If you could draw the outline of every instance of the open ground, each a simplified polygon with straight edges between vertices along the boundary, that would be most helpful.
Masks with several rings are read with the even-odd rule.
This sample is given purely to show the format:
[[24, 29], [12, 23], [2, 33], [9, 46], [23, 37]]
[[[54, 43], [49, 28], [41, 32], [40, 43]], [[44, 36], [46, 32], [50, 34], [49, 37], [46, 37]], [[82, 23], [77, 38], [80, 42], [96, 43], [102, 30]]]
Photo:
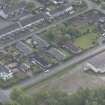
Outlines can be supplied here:
[[80, 88], [91, 88], [89, 89], [103, 86], [105, 86], [105, 76], [96, 75], [92, 74], [85, 73], [83, 70], [83, 64], [80, 65], [78, 65], [74, 68], [68, 68], [54, 76], [53, 77], [46, 80], [37, 84], [36, 84], [29, 88], [27, 90], [28, 93], [35, 94], [39, 92], [47, 91], [56, 90], [60, 90], [68, 93], [69, 94], [70, 94], [76, 91]]

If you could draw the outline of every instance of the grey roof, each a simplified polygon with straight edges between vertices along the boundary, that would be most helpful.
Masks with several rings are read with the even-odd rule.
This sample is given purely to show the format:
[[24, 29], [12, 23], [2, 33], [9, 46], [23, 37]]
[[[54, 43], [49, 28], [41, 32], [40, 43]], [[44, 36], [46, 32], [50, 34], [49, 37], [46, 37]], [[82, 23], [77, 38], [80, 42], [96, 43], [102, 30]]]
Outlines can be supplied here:
[[18, 49], [22, 55], [23, 54], [25, 56], [26, 56], [32, 53], [32, 49], [26, 45], [26, 44], [21, 41], [19, 41], [16, 45], [16, 49]]
[[[8, 2], [6, 8], [3, 9], [5, 13], [7, 13], [8, 14], [18, 10], [22, 10], [21, 9], [26, 7], [26, 2], [21, 2], [15, 5], [9, 5], [9, 4]], [[6, 6], [6, 3], [5, 4]]]
[[31, 67], [29, 65], [25, 64], [21, 64], [19, 67], [19, 69], [25, 71], [29, 69]]
[[46, 5], [51, 1], [49, 0], [36, 0], [39, 2], [44, 5]]
[[14, 19], [18, 19], [25, 16], [30, 14], [30, 12], [26, 9], [27, 3], [25, 2], [24, 1], [19, 3], [15, 5], [11, 5], [8, 1], [11, 1], [9, 0], [5, 3], [0, 3], [0, 7], [3, 11], [5, 14], [6, 15], [9, 17], [5, 17], [9, 19], [9, 18], [12, 19], [13, 18]]
[[[89, 11], [84, 13], [85, 14], [82, 14], [77, 17], [72, 18], [71, 21], [71, 22], [75, 22], [74, 21], [78, 23], [79, 22], [80, 24], [80, 22], [84, 23], [82, 22], [86, 23], [87, 21], [87, 23], [91, 23], [98, 22], [100, 18], [100, 17], [104, 17], [105, 15], [101, 12], [97, 10], [93, 9]], [[70, 21], [70, 20], [69, 19], [69, 21]]]
[[56, 58], [57, 60], [61, 61], [65, 59], [65, 55], [59, 50], [55, 48], [50, 48], [47, 52], [52, 56]]
[[5, 72], [5, 73], [9, 73], [9, 68], [8, 70], [5, 66], [1, 65], [0, 66], [0, 73]]
[[34, 45], [34, 42], [36, 42], [38, 47], [41, 48], [48, 48], [50, 46], [48, 42], [43, 39], [39, 36], [35, 34], [35, 35], [32, 36], [32, 41]]
[[0, 35], [5, 34], [12, 31], [17, 29], [20, 28], [18, 24], [19, 23], [14, 23], [2, 29], [0, 29]]
[[34, 61], [42, 67], [44, 68], [48, 68], [49, 66], [49, 62], [43, 58], [43, 57], [36, 53], [35, 53], [32, 58], [32, 61]]
[[81, 49], [76, 46], [71, 42], [68, 42], [64, 44], [63, 47], [65, 49], [68, 51], [69, 51], [74, 54], [77, 54], [81, 52]]
[[60, 6], [61, 7], [54, 9], [56, 10], [51, 11], [50, 14], [54, 16], [57, 16], [65, 12], [65, 8], [66, 10], [69, 6], [70, 7], [72, 6], [70, 5], [66, 4], [68, 5]]

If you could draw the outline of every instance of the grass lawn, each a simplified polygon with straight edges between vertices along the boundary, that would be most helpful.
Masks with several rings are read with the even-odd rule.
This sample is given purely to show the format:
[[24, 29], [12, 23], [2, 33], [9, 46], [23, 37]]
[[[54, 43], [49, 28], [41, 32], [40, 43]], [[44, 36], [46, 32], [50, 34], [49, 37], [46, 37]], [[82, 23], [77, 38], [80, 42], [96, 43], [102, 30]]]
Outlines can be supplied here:
[[65, 55], [65, 59], [71, 58], [73, 55], [70, 53], [60, 48], [58, 49]]
[[74, 44], [82, 49], [86, 50], [87, 49], [95, 46], [97, 42], [97, 40], [98, 34], [96, 33], [90, 33], [86, 35], [82, 35], [81, 37], [75, 39]]

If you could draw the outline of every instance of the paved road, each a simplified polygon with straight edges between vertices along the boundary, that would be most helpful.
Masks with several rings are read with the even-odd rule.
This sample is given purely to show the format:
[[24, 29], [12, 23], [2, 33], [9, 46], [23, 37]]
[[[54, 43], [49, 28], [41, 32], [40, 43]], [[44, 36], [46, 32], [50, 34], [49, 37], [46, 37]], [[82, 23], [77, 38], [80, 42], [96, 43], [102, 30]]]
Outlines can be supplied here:
[[0, 89], [0, 102], [4, 102], [8, 100], [9, 100], [9, 94], [8, 96], [6, 91], [5, 93], [5, 91]]
[[[51, 72], [46, 73], [42, 73], [36, 77], [34, 77], [26, 81], [19, 84], [18, 86], [23, 87], [21, 88], [27, 87], [31, 85], [39, 82], [53, 75], [54, 75], [59, 72], [68, 67], [80, 62], [81, 61], [88, 59], [93, 56], [97, 55], [97, 54], [102, 52], [105, 51], [105, 46], [100, 46], [102, 47], [93, 48], [95, 49], [90, 50], [87, 52], [78, 56], [77, 56], [71, 60], [68, 61], [62, 64], [61, 64], [54, 68], [49, 71]], [[7, 99], [8, 99], [11, 92], [11, 87], [10, 89], [4, 90], [0, 90], [0, 94], [1, 92], [0, 97], [2, 101], [2, 93], [6, 98]], [[58, 24], [65, 21], [69, 19], [77, 16], [84, 13], [85, 12], [89, 11], [90, 9], [94, 9], [91, 7], [93, 4], [87, 9], [89, 10], [86, 10], [76, 15], [65, 19], [57, 23], [56, 24]], [[44, 30], [46, 30], [46, 29], [51, 27], [55, 25], [55, 24], [53, 25], [49, 26], [42, 29], [36, 32], [38, 33]], [[89, 6], [90, 1], [86, 3], [88, 3]], [[96, 9], [96, 6], [95, 7]]]
[[[25, 87], [40, 81], [52, 75], [57, 73], [57, 71], [59, 71], [64, 68], [60, 65], [58, 67], [54, 68], [55, 69], [50, 71], [52, 72], [50, 72], [46, 74], [47, 73], [40, 74], [40, 76], [33, 78], [31, 78], [31, 79], [20, 84], [20, 87]], [[42, 29], [36, 32], [37, 33], [39, 33], [47, 29], [52, 27], [65, 21], [73, 18], [79, 16], [77, 15], [83, 14], [91, 9], [86, 9], [88, 10], [84, 10], [84, 11], [79, 13], [75, 15], [64, 19], [54, 24], [50, 25], [49, 26]], [[11, 94], [11, 89], [6, 89], [8, 90], [0, 90], [0, 101], [8, 100], [9, 98], [10, 92]], [[3, 48], [12, 44], [20, 40], [22, 40], [30, 36], [31, 35], [23, 37], [20, 39], [18, 39], [1, 47], [0, 48], [0, 49], [4, 49]], [[67, 64], [69, 65], [69, 61]], [[64, 65], [66, 64], [61, 64]], [[57, 69], [59, 70], [56, 70]]]
[[[102, 8], [101, 10], [101, 7], [94, 3], [89, 0], [84, 0], [87, 4], [88, 5], [88, 9], [85, 10], [79, 13], [72, 16], [70, 16], [64, 19], [52, 24], [37, 31], [35, 32], [38, 33], [39, 33], [43, 31], [56, 25], [68, 20], [78, 16], [78, 15], [85, 14], [83, 13], [87, 12], [92, 9], [97, 9], [101, 11], [103, 13], [105, 13], [105, 12]], [[31, 36], [30, 33], [29, 35], [22, 37], [11, 42], [2, 46], [2, 48], [0, 45], [0, 49], [4, 49], [3, 48], [11, 45], [19, 41], [20, 40], [26, 39]], [[32, 22], [31, 24], [33, 24]], [[29, 23], [29, 25], [30, 25], [30, 24]], [[26, 26], [25, 25], [25, 27], [26, 27]], [[24, 27], [23, 26], [23, 28], [24, 28]]]
[[[47, 79], [47, 78], [52, 76], [53, 75], [54, 75], [59, 72], [63, 70], [68, 67], [78, 63], [86, 60], [93, 56], [94, 56], [104, 51], [105, 51], [105, 45], [100, 47], [94, 48], [92, 49], [87, 52], [77, 56], [70, 60], [57, 66], [52, 69], [49, 69], [51, 70], [47, 73], [42, 73], [36, 77], [34, 77], [30, 79], [29, 79], [26, 81], [22, 82], [19, 84], [18, 85], [19, 87], [24, 88], [37, 83], [45, 79]], [[8, 100], [9, 97], [7, 96], [9, 96], [11, 92], [11, 87], [10, 89], [4, 90], [2, 90], [2, 92], [4, 95], [4, 97], [5, 95]]]
[[[28, 79], [26, 83], [26, 81], [21, 83], [20, 85], [19, 83], [20, 87], [26, 87], [35, 83], [39, 81], [44, 79], [45, 78], [57, 73], [58, 72], [67, 67], [77, 63], [90, 57], [104, 51], [105, 50], [105, 46], [100, 46], [102, 47], [98, 47], [91, 50], [79, 56], [76, 56], [75, 58], [64, 63], [59, 65], [56, 67], [52, 69], [51, 69], [49, 73], [43, 73], [39, 75], [37, 76], [39, 77], [31, 78], [29, 81]], [[88, 11], [94, 8], [91, 7], [94, 6], [92, 7], [97, 7], [92, 5], [94, 5], [95, 4], [90, 5], [91, 2], [90, 1], [86, 3], [89, 5], [89, 8], [86, 10], [82, 12], [80, 12], [80, 13], [75, 15], [71, 17], [65, 18], [67, 19], [62, 20], [59, 22], [57, 22], [57, 23], [44, 28], [36, 32], [36, 33], [40, 33], [42, 31], [54, 26], [55, 25], [59, 24], [67, 20], [75, 17]], [[89, 0], [85, 0], [87, 1]]]
[[23, 82], [18, 85], [18, 86], [23, 87], [21, 88], [27, 87], [31, 85], [41, 81], [42, 80], [47, 78], [59, 72], [60, 71], [61, 71], [68, 67], [83, 61], [89, 59], [89, 58], [94, 56], [98, 54], [103, 52], [104, 50], [105, 52], [105, 45], [100, 47], [99, 47], [91, 49], [91, 50], [87, 52], [77, 56], [70, 60], [66, 62], [62, 63], [55, 67], [51, 69], [50, 70], [48, 73], [42, 73], [36, 77], [34, 77], [31, 79], [27, 80], [27, 82]]
[[[85, 14], [83, 13], [90, 11], [88, 10], [92, 10], [89, 8], [79, 13], [72, 16], [70, 16], [64, 19], [50, 25], [39, 30], [34, 33], [40, 33], [45, 30], [52, 27], [57, 25], [58, 24], [59, 24], [68, 20], [78, 16], [78, 15]], [[21, 40], [24, 40], [31, 36], [31, 34], [30, 34], [26, 36], [25, 36], [10, 42], [10, 43], [5, 44], [1, 46], [0, 45], [0, 49], [2, 49], [15, 43]]]

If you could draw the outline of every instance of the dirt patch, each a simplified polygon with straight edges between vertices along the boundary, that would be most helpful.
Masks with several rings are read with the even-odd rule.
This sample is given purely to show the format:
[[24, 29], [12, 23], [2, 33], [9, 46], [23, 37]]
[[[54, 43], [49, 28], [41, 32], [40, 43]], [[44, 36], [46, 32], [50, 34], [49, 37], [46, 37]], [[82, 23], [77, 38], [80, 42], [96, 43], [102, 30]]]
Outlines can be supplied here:
[[79, 66], [75, 68], [76, 69], [71, 70], [67, 73], [64, 74], [60, 76], [47, 81], [34, 86], [29, 89], [28, 92], [32, 94], [35, 93], [43, 91], [55, 90], [59, 90], [64, 91], [70, 94], [76, 91], [80, 88], [94, 88], [98, 87], [105, 86], [105, 76], [100, 76], [100, 75], [98, 76], [97, 74], [97, 76], [93, 74], [90, 74], [83, 72], [83, 70], [82, 66]]

